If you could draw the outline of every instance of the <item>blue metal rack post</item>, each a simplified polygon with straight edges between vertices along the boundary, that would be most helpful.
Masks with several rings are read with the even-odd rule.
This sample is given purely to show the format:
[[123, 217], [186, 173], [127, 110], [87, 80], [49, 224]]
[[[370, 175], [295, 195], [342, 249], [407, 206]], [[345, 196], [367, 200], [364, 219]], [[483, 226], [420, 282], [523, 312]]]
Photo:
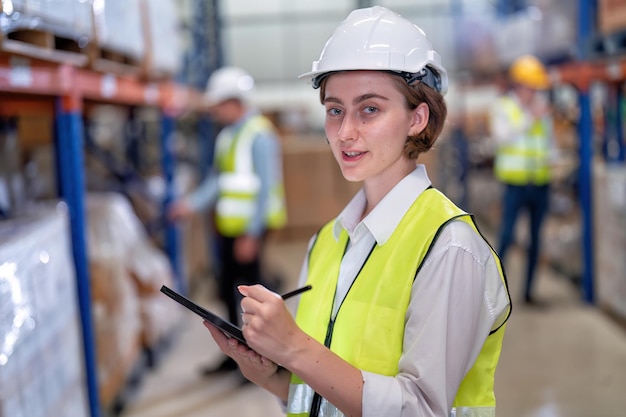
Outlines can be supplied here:
[[[582, 288], [584, 300], [589, 303], [594, 303], [594, 281], [593, 272], [594, 268], [593, 249], [593, 220], [592, 203], [593, 199], [592, 184], [592, 167], [593, 145], [592, 112], [589, 91], [589, 86], [586, 82], [585, 85], [579, 86], [579, 101], [580, 117], [578, 129], [580, 142], [579, 153], [579, 159], [580, 167], [579, 171], [580, 203], [582, 215], [582, 245], [583, 265]], [[592, 30], [592, 0], [579, 0], [578, 16], [578, 36], [579, 56], [582, 61], [586, 58], [586, 42], [590, 38]]]
[[[165, 111], [162, 115], [161, 126], [161, 140], [162, 170], [165, 182], [165, 195], [163, 203], [163, 212], [176, 199], [174, 186], [175, 166], [175, 161], [173, 153], [173, 141], [176, 123], [174, 116]], [[170, 259], [175, 276], [178, 291], [184, 294], [188, 293], [180, 258], [180, 249], [179, 245], [180, 239], [178, 228], [174, 223], [167, 223], [164, 230], [165, 236], [165, 249]]]
[[618, 148], [616, 157], [615, 158], [616, 162], [624, 163], [626, 159], [626, 144], [624, 140], [623, 124], [624, 120], [623, 116], [624, 104], [624, 96], [622, 86], [621, 84], [617, 89], [616, 96], [616, 116], [615, 120], [616, 128], [616, 140]]
[[96, 353], [93, 341], [95, 340], [91, 312], [91, 295], [86, 242], [84, 197], [85, 189], [83, 170], [83, 122], [78, 97], [59, 97], [56, 104], [56, 132], [55, 139], [60, 197], [67, 203], [69, 211], [73, 253], [76, 272], [77, 286], [77, 292], [82, 329], [85, 367], [86, 372], [85, 377], [91, 417], [100, 417], [99, 395], [97, 384]]

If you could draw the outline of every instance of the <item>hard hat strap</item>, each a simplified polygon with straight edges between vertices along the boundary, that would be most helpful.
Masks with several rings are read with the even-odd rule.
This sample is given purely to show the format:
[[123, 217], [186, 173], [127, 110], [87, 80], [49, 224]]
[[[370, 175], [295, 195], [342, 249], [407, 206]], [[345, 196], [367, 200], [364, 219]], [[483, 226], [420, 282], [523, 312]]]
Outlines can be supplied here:
[[[393, 74], [401, 76], [409, 85], [413, 85], [416, 81], [420, 81], [438, 92], [442, 92], [441, 77], [437, 72], [426, 66], [423, 69], [416, 73], [405, 72], [401, 71], [387, 71]], [[329, 72], [323, 73], [317, 76], [312, 79], [312, 85], [314, 89], [319, 88], [323, 79], [336, 72], [344, 72], [342, 71], [331, 71]]]
[[399, 74], [409, 85], [413, 85], [416, 81], [420, 81], [438, 92], [442, 91], [441, 81], [441, 77], [437, 72], [426, 66], [420, 71], [416, 73], [403, 72], [399, 72]]

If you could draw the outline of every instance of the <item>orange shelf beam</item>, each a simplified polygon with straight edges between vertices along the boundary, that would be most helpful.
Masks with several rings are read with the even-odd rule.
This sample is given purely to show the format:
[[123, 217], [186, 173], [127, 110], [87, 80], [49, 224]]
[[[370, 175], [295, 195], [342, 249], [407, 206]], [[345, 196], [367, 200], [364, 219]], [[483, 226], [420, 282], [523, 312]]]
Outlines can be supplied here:
[[617, 82], [626, 80], [626, 58], [609, 59], [598, 61], [584, 61], [568, 63], [557, 66], [550, 69], [553, 80], [560, 83], [567, 83], [572, 84], [582, 90], [587, 90], [592, 82], [596, 81], [607, 82]]
[[[161, 82], [149, 82], [133, 76], [125, 76], [103, 73], [64, 64], [52, 64], [26, 58], [0, 54], [0, 102], [4, 93], [13, 94], [23, 94], [38, 98], [61, 96], [67, 110], [80, 110], [83, 99], [116, 104], [157, 106], [169, 113], [178, 114], [199, 109], [201, 105], [201, 94], [193, 89], [169, 81]], [[8, 104], [2, 107], [3, 111], [7, 109]]]
[[27, 98], [19, 97], [12, 97], [8, 100], [0, 98], [0, 115], [6, 117], [15, 117], [25, 115], [54, 115], [54, 101], [51, 99], [47, 100]]

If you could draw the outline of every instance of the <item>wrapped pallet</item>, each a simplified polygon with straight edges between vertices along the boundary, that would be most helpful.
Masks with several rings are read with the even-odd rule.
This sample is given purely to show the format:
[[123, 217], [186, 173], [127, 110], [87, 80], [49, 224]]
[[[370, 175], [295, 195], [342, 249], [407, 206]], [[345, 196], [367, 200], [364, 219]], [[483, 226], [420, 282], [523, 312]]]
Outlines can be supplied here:
[[54, 417], [58, 416], [77, 417], [88, 417], [87, 399], [85, 388], [85, 374], [75, 276], [71, 248], [66, 204], [60, 203], [33, 209], [33, 213], [8, 221], [0, 222], [0, 417]]
[[183, 59], [181, 36], [180, 32], [181, 22], [176, 0], [143, 0], [144, 26], [145, 36], [147, 43], [145, 67], [145, 74], [148, 79], [154, 79], [171, 78], [176, 75], [181, 68]]
[[92, 14], [92, 1], [75, 0], [2, 0], [0, 7], [0, 13], [3, 18], [3, 23], [0, 27], [2, 34], [2, 50], [49, 60], [75, 64], [83, 66], [88, 62], [83, 50], [88, 44], [93, 33]]
[[114, 68], [126, 67], [122, 72], [130, 72], [134, 71], [138, 73], [145, 58], [146, 46], [140, 4], [140, 0], [98, 0], [93, 2], [93, 20], [94, 24], [93, 39], [90, 49], [90, 55], [91, 65], [97, 70], [120, 72]]
[[621, 322], [626, 324], [626, 276], [624, 272], [626, 268], [626, 258], [624, 254], [626, 250], [626, 167], [623, 163], [619, 164], [608, 164], [603, 161], [595, 160], [593, 168], [594, 188], [594, 231], [597, 238], [594, 243], [594, 253], [596, 261], [594, 262], [598, 305]]

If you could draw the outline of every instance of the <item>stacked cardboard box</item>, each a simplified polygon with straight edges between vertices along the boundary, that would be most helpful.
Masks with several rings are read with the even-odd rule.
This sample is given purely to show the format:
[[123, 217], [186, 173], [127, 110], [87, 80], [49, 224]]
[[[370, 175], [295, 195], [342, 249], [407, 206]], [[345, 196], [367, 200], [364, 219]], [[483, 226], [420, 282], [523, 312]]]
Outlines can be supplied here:
[[181, 318], [181, 310], [159, 292], [161, 285], [173, 286], [173, 275], [169, 262], [164, 254], [153, 245], [127, 199], [117, 193], [91, 193], [87, 197], [88, 243], [93, 315], [96, 339], [97, 364], [100, 400], [104, 407], [111, 408], [126, 388], [129, 379], [141, 363], [143, 350], [155, 347], [167, 337]]
[[598, 0], [597, 5], [597, 29], [600, 34], [609, 34], [626, 30], [626, 0]]

